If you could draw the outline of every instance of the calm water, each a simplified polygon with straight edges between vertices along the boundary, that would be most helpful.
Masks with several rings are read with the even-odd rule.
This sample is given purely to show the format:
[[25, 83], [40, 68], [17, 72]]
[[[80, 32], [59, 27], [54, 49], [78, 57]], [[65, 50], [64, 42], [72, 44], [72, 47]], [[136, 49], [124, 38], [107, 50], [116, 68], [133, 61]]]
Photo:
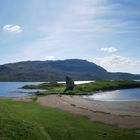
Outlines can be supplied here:
[[[87, 96], [84, 98], [88, 98], [93, 100], [110, 101], [131, 101], [136, 100], [140, 101], [140, 88], [136, 88], [138, 89], [132, 89], [120, 90], [105, 92], [95, 94], [91, 96]], [[32, 84], [37, 85], [35, 84], [39, 84], [42, 82], [0, 82], [0, 96], [3, 97], [15, 97], [28, 96], [32, 94], [28, 94], [29, 92], [32, 93], [37, 91], [39, 90], [31, 90], [21, 89], [19, 88], [25, 85], [29, 85]], [[76, 84], [87, 83], [92, 81], [77, 81]]]
[[106, 92], [99, 93], [89, 96], [84, 97], [92, 100], [108, 101], [140, 101], [140, 88], [135, 88], [133, 89], [128, 89], [118, 90]]
[[[82, 84], [90, 83], [91, 82], [96, 82], [94, 81], [74, 81], [75, 85]], [[67, 83], [64, 81], [59, 81], [61, 82], [57, 82], [60, 83]]]
[[0, 82], [0, 96], [3, 97], [15, 97], [28, 96], [32, 94], [26, 94], [30, 92], [31, 93], [36, 91], [38, 90], [32, 90], [18, 89], [21, 87], [28, 84], [39, 84], [39, 82]]
[[[29, 85], [31, 84], [36, 85], [41, 83], [43, 82], [0, 82], [0, 97], [19, 97], [32, 95], [27, 93], [32, 93], [38, 91], [40, 90], [36, 90], [20, 89], [20, 88], [25, 85]], [[75, 84], [79, 84], [93, 82], [91, 81], [75, 81]], [[58, 82], [61, 83], [66, 83], [64, 82]]]

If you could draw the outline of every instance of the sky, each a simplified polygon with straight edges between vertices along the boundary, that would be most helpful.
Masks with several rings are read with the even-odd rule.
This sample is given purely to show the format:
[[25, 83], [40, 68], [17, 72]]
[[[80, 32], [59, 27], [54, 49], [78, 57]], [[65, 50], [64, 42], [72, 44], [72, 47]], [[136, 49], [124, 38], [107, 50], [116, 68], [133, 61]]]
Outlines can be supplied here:
[[47, 60], [80, 59], [84, 59], [95, 63], [103, 67], [111, 72], [125, 72], [134, 73], [140, 74], [140, 0], [0, 0], [0, 64], [16, 62], [30, 60]]

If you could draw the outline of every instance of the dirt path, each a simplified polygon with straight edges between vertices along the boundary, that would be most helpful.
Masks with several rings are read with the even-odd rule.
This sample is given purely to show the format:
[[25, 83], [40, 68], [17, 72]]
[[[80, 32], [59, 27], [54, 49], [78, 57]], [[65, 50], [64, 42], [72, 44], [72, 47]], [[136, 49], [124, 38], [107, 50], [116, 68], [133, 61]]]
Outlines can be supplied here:
[[45, 131], [44, 127], [39, 127], [41, 132], [47, 140], [52, 140], [52, 139], [48, 133], [48, 132]]
[[89, 101], [80, 97], [81, 96], [65, 96], [67, 95], [60, 96], [54, 95], [50, 95], [48, 96], [38, 97], [38, 98], [37, 102], [42, 105], [45, 106], [62, 109], [62, 110], [66, 111], [80, 115], [86, 116], [90, 118], [91, 120], [96, 121], [103, 122], [107, 124], [116, 124], [120, 127], [125, 128], [140, 128], [140, 111], [139, 113], [140, 102], [136, 102], [132, 103], [133, 102], [119, 103], [111, 103], [94, 101]]

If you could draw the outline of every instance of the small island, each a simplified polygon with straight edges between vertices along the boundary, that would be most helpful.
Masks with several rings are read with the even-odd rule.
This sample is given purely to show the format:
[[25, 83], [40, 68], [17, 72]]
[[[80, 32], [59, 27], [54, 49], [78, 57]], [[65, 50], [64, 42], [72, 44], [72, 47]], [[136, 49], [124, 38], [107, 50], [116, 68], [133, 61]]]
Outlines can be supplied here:
[[37, 85], [26, 85], [21, 88], [24, 89], [42, 89], [45, 91], [40, 91], [35, 94], [40, 95], [57, 94], [64, 94], [83, 95], [87, 95], [95, 93], [93, 92], [106, 91], [122, 89], [139, 88], [140, 88], [140, 82], [135, 81], [131, 80], [104, 80], [102, 81], [97, 81], [89, 83], [83, 84], [75, 85], [75, 88], [72, 90], [65, 91], [65, 89], [66, 85], [61, 83], [54, 82], [50, 83], [44, 83]]

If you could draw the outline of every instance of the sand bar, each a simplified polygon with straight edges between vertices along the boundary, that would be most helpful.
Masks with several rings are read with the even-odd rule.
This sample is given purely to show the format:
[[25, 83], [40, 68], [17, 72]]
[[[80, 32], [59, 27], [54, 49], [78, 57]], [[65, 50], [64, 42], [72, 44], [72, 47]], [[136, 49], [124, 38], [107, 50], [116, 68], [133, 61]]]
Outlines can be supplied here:
[[72, 96], [64, 95], [60, 96], [56, 95], [47, 95], [49, 96], [44, 96], [38, 97], [38, 98], [37, 102], [42, 105], [44, 106], [56, 108], [66, 111], [76, 114], [86, 116], [90, 118], [91, 120], [96, 121], [103, 122], [107, 124], [116, 124], [120, 127], [125, 128], [140, 128], [140, 102], [130, 101], [132, 102], [113, 102], [97, 101], [93, 101], [85, 99], [81, 96]]

